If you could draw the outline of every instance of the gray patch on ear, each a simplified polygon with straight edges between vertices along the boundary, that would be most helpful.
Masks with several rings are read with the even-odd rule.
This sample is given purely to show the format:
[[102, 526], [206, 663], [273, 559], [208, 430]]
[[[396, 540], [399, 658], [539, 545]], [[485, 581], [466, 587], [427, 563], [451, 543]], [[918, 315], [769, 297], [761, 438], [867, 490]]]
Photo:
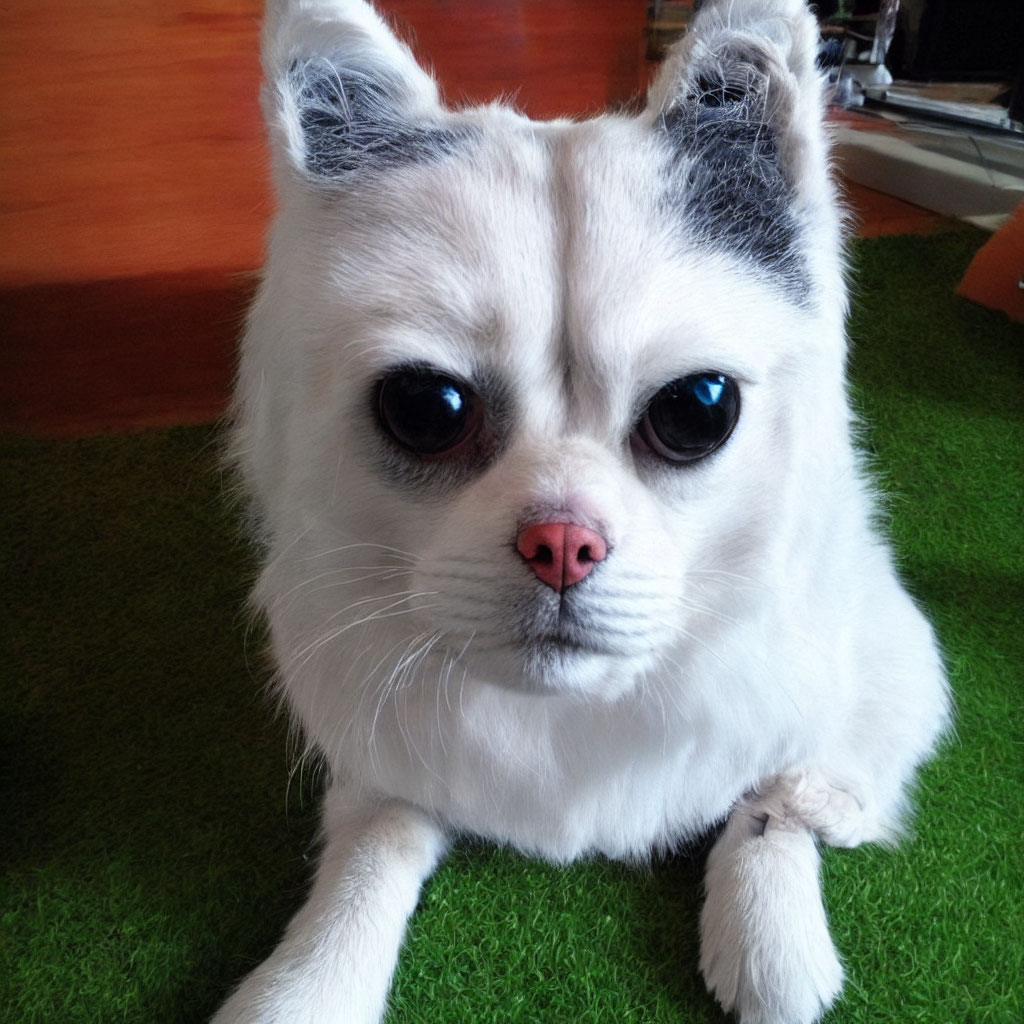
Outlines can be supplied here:
[[376, 69], [370, 74], [351, 69], [340, 70], [322, 57], [291, 65], [288, 82], [295, 103], [304, 144], [305, 170], [314, 177], [323, 180], [335, 180], [368, 170], [383, 170], [406, 164], [439, 159], [451, 153], [468, 134], [467, 130], [458, 131], [427, 122], [418, 124], [404, 110], [405, 90], [399, 77], [384, 69]]
[[737, 62], [695, 75], [680, 98], [662, 115], [659, 125], [677, 154], [669, 187], [670, 202], [690, 233], [701, 243], [748, 258], [779, 280], [788, 296], [798, 301], [806, 301], [810, 287], [809, 275], [800, 246], [800, 227], [793, 189], [783, 170], [775, 131], [768, 120], [768, 75], [751, 63]]

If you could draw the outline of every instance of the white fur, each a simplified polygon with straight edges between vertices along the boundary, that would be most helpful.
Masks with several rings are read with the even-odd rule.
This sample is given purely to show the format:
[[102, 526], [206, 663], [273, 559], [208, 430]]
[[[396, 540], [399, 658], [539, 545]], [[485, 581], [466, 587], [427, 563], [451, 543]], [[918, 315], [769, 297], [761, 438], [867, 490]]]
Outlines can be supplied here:
[[[813, 1022], [839, 992], [841, 977], [820, 898], [815, 839], [844, 846], [896, 836], [915, 766], [930, 753], [948, 715], [943, 669], [930, 628], [896, 579], [854, 451], [845, 388], [840, 222], [827, 172], [812, 22], [801, 0], [727, 0], [705, 11], [655, 83], [644, 115], [536, 124], [502, 107], [446, 112], [430, 80], [361, 1], [275, 4], [265, 30], [266, 101], [280, 202], [262, 288], [250, 316], [236, 390], [236, 458], [259, 511], [268, 557], [254, 597], [269, 618], [282, 698], [331, 769], [320, 868], [310, 898], [269, 960], [246, 979], [215, 1020], [372, 1024], [380, 1019], [404, 924], [451, 831], [468, 831], [562, 863], [592, 853], [639, 859], [731, 818], [709, 859], [700, 963], [710, 989], [747, 1024]], [[809, 299], [797, 304], [742, 250], [717, 248], [689, 238], [663, 200], [671, 155], [658, 133], [658, 116], [685, 93], [691, 65], [759, 47], [771, 73], [766, 110], [792, 190]], [[471, 381], [482, 366], [512, 389], [511, 435], [483, 471], [437, 493], [387, 477], [368, 395], [386, 369], [420, 361]], [[466, 134], [449, 157], [413, 160], [333, 184], [310, 180], [288, 69], [311, 57], [402, 80], [396, 118]], [[540, 510], [601, 529], [611, 554], [580, 587], [595, 647], [539, 668], [513, 638], [542, 587], [514, 550], [517, 525]], [[633, 456], [627, 440], [641, 400], [667, 381], [712, 367], [741, 381], [743, 410], [733, 438], [708, 461], [683, 469], [653, 467]]]
[[830, 938], [818, 880], [818, 857], [812, 834], [800, 823], [761, 817], [742, 806], [734, 810], [724, 832], [709, 855], [706, 876], [707, 896], [701, 917], [701, 970], [709, 987], [725, 1009], [735, 1011], [745, 1024], [775, 1024], [782, 1021], [811, 1021], [817, 1019], [841, 990], [843, 972]]

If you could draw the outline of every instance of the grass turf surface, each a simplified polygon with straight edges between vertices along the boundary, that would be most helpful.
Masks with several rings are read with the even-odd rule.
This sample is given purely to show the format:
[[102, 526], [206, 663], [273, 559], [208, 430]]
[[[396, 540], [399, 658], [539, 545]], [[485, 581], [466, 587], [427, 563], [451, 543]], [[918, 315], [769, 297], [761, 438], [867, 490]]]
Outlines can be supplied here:
[[[2, 445], [3, 619], [0, 1016], [11, 1022], [200, 1021], [211, 1013], [230, 985], [271, 949], [309, 879], [316, 815], [315, 782], [290, 776], [286, 729], [260, 698], [267, 668], [241, 608], [253, 569], [215, 469], [215, 433], [185, 429], [66, 442], [8, 438]], [[933, 616], [946, 650], [959, 707], [956, 735], [922, 774], [915, 836], [896, 850], [825, 851], [824, 875], [833, 933], [847, 965], [846, 991], [828, 1023], [1020, 1024], [1024, 1010], [1024, 623], [1022, 509], [1024, 434], [1020, 367], [1024, 330], [951, 294], [982, 235], [956, 232], [938, 237], [889, 239], [857, 244], [852, 374], [878, 478], [889, 495], [890, 526], [906, 579]], [[465, 841], [426, 887], [400, 959], [390, 1024], [542, 1024], [722, 1021], [696, 972], [701, 855], [679, 856], [644, 872], [601, 861], [558, 869]]]

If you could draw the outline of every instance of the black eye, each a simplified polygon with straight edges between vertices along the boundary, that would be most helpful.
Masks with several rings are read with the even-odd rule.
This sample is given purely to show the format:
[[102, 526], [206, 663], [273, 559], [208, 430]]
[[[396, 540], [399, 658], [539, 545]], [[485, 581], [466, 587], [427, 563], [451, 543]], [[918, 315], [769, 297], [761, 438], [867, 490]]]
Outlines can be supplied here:
[[725, 443], [738, 421], [740, 408], [739, 388], [731, 378], [719, 373], [705, 372], [678, 379], [664, 386], [652, 399], [634, 432], [634, 442], [638, 441], [665, 460], [677, 463], [690, 463], [706, 457]]
[[429, 456], [447, 453], [472, 436], [479, 427], [482, 416], [481, 404], [475, 393], [466, 385], [452, 378], [428, 369], [413, 368], [396, 370], [387, 375], [378, 386], [377, 409], [380, 422], [385, 431], [401, 446], [419, 455]]

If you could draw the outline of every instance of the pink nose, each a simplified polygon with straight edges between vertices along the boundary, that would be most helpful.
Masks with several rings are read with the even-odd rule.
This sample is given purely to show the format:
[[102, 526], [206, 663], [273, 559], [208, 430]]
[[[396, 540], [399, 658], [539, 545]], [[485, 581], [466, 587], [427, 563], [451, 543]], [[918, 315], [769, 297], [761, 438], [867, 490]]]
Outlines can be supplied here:
[[604, 539], [593, 530], [573, 523], [544, 523], [524, 527], [517, 539], [517, 550], [539, 579], [559, 593], [586, 577], [595, 565], [606, 557], [607, 545]]

